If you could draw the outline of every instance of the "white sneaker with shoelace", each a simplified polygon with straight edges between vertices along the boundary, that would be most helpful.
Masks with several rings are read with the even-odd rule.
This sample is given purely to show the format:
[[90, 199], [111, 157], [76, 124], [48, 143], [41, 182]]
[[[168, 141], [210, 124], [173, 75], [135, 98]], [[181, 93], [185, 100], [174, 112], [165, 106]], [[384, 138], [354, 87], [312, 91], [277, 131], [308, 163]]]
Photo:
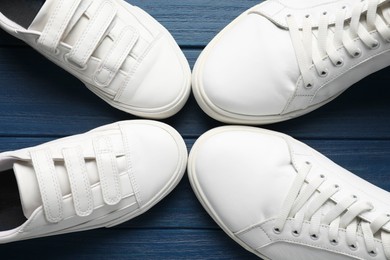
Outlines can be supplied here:
[[194, 145], [189, 157], [188, 170], [191, 184], [198, 198], [206, 210], [227, 234], [246, 249], [265, 259], [280, 260], [289, 259], [293, 260], [366, 259], [390, 259], [390, 197], [389, 193], [369, 183], [337, 165], [308, 146], [286, 135], [270, 131], [250, 127], [228, 126], [212, 130], [203, 135]]
[[208, 115], [218, 120], [229, 123], [252, 124], [265, 124], [287, 120], [308, 113], [332, 100], [355, 83], [370, 74], [390, 65], [390, 2], [385, 0], [321, 0], [317, 1], [303, 0], [268, 0], [248, 10], [236, 19], [220, 33], [214, 39], [205, 49], [196, 63], [193, 75], [193, 91], [199, 104]]
[[[16, 179], [14, 195], [7, 194], [7, 198], [16, 198], [11, 201], [2, 201], [0, 208], [0, 244], [16, 241], [80, 231], [102, 227], [111, 227], [131, 219], [145, 212], [166, 196], [179, 183], [186, 169], [187, 157], [186, 145], [180, 135], [172, 128], [166, 124], [150, 121], [137, 120], [133, 121], [125, 121], [97, 128], [89, 132], [54, 141], [34, 147], [10, 152], [0, 153], [0, 178], [15, 175]], [[10, 187], [11, 182], [1, 182], [2, 189]], [[21, 207], [16, 205], [18, 189], [20, 196]]]
[[179, 111], [184, 105], [188, 98], [190, 92], [191, 72], [187, 61], [179, 47], [168, 31], [160, 24], [144, 11], [121, 0], [37, 0], [27, 1], [1, 0], [0, 5], [0, 26], [9, 33], [30, 45], [49, 59], [78, 78], [94, 93], [114, 107], [140, 117], [161, 119], [171, 116]]

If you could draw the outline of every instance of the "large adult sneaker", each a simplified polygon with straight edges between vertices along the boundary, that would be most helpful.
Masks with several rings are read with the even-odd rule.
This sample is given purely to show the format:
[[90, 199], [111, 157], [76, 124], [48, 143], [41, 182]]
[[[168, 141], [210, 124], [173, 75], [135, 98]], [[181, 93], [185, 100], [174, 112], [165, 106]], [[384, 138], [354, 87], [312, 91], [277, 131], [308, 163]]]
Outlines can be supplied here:
[[[0, 163], [1, 179], [12, 180], [11, 176], [15, 175], [16, 179], [14, 190], [9, 189], [11, 182], [1, 182], [2, 200], [0, 211], [0, 243], [4, 243], [40, 237], [80, 231], [102, 227], [111, 227], [131, 219], [145, 212], [167, 195], [178, 183], [185, 172], [187, 160], [187, 151], [183, 139], [174, 129], [162, 123], [142, 120], [138, 121], [126, 121], [104, 126], [83, 134], [61, 139], [34, 147], [11, 152], [0, 153]], [[4, 190], [9, 190], [9, 194], [4, 194]], [[18, 203], [18, 190], [21, 198]]]
[[390, 65], [389, 53], [390, 47], [390, 2], [382, 0], [320, 0], [314, 1], [302, 0], [268, 0], [246, 11], [222, 31], [205, 49], [195, 66], [193, 80], [193, 91], [198, 102], [206, 113], [217, 120], [231, 123], [260, 124], [279, 122], [305, 114], [331, 101], [353, 84], [372, 73]]
[[157, 119], [169, 117], [178, 112], [184, 105], [188, 98], [190, 91], [191, 72], [187, 61], [174, 39], [166, 29], [149, 15], [139, 8], [120, 0], [34, 0], [28, 1], [0, 0], [0, 26], [9, 33], [30, 45], [49, 59], [78, 78], [94, 93], [114, 107], [137, 116]]
[[264, 259], [281, 260], [289, 259], [293, 260], [390, 259], [390, 197], [389, 193], [363, 180], [334, 163], [308, 146], [288, 136], [274, 132], [248, 127], [221, 127], [204, 134], [195, 144], [190, 155], [188, 168], [191, 184], [198, 198], [208, 212], [227, 234], [246, 249]]

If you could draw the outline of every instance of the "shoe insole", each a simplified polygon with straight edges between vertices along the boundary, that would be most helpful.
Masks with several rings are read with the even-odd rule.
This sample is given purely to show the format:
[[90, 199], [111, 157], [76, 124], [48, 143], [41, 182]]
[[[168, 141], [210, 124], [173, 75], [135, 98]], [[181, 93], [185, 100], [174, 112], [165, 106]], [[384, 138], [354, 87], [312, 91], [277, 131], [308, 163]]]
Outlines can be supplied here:
[[25, 28], [29, 27], [41, 8], [45, 2], [45, 0], [0, 0], [0, 12], [9, 19], [20, 25]]
[[10, 171], [0, 172], [0, 231], [4, 231], [12, 229], [18, 227], [23, 224], [27, 220], [24, 215], [22, 209], [18, 188], [15, 176], [13, 170], [8, 170]]

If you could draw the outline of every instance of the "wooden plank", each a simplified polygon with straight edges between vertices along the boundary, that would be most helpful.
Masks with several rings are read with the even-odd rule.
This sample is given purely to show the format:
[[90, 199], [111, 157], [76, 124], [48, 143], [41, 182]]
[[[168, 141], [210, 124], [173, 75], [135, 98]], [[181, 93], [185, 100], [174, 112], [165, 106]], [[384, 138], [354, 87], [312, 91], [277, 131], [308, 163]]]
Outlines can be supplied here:
[[[93, 94], [79, 81], [32, 50], [25, 48], [18, 49], [0, 48], [0, 77], [2, 86], [0, 92], [0, 136], [61, 136], [79, 133], [98, 126], [122, 120], [134, 119], [135, 117], [112, 108]], [[346, 138], [385, 139], [390, 138], [390, 96], [390, 90], [388, 86], [388, 68], [361, 81], [334, 101], [308, 115], [282, 123], [264, 127], [292, 135], [298, 138], [310, 138], [314, 139], [323, 138]], [[211, 128], [222, 125], [204, 114], [196, 103], [192, 96], [188, 103], [180, 113], [171, 119], [164, 121], [174, 126], [184, 137], [196, 137]], [[196, 50], [184, 50], [192, 65], [198, 56], [200, 51]], [[374, 86], [376, 91], [367, 91]]]
[[240, 260], [245, 259], [249, 260], [258, 258], [242, 248], [232, 240], [221, 230], [193, 230], [137, 229], [103, 229], [97, 230], [26, 241], [19, 243], [1, 245], [2, 259], [29, 259], [32, 257], [40, 259], [92, 259], [96, 260], [103, 259], [138, 259], [142, 260], [157, 259], [165, 259], [169, 260], [174, 259], [231, 259]]
[[[159, 1], [127, 0], [127, 2], [140, 7], [150, 14], [167, 28], [173, 35], [180, 45], [187, 46], [204, 46], [222, 29], [232, 20], [245, 10], [259, 3], [259, 1], [249, 0], [245, 0], [237, 1], [233, 0], [217, 1], [202, 0], [192, 1], [181, 1], [173, 0]], [[12, 37], [1, 31], [0, 34], [0, 46], [19, 46], [24, 45], [22, 42]]]
[[[92, 259], [259, 259], [244, 250], [220, 230], [199, 204], [190, 186], [186, 175], [177, 188], [164, 200], [145, 214], [112, 229], [105, 229], [34, 240], [0, 246], [3, 259], [31, 258]], [[98, 126], [122, 120], [136, 118], [110, 107], [91, 93], [77, 80], [48, 61], [21, 42], [0, 30], [0, 78], [2, 86], [0, 90], [0, 151], [12, 150], [36, 145], [60, 137], [84, 132]], [[390, 184], [388, 159], [390, 155], [390, 124], [389, 104], [390, 92], [387, 86], [389, 78], [388, 68], [360, 82], [332, 103], [306, 116], [286, 122], [265, 127], [289, 134], [302, 140], [361, 177], [390, 192]], [[195, 1], [181, 1], [173, 0], [159, 1], [127, 0], [141, 7], [152, 15], [170, 30], [183, 49], [192, 67], [204, 46], [226, 25], [243, 11], [259, 2], [251, 0], [236, 1], [232, 0], [220, 1], [199, 0]], [[222, 125], [206, 116], [191, 97], [188, 103], [180, 113], [172, 118], [164, 121], [176, 128], [186, 139], [186, 143], [189, 151], [198, 136], [211, 128]]]

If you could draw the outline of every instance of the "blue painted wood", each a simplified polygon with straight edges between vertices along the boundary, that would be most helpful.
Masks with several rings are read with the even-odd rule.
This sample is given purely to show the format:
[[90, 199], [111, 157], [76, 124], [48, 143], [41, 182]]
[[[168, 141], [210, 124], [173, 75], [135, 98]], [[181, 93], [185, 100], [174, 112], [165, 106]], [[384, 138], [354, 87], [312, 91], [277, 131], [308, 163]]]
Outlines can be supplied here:
[[[2, 86], [0, 93], [0, 136], [61, 136], [79, 133], [101, 125], [121, 120], [134, 119], [134, 117], [112, 108], [89, 91], [83, 84], [63, 70], [57, 67], [30, 48], [0, 48], [0, 77]], [[360, 138], [381, 139], [390, 137], [390, 116], [388, 112], [390, 107], [390, 93], [387, 82], [390, 80], [388, 68], [362, 80], [334, 101], [317, 110], [310, 114], [294, 120], [265, 127], [292, 135], [298, 138], [324, 139], [329, 138]], [[202, 113], [192, 96], [187, 105], [177, 116], [164, 121], [175, 126], [184, 137], [191, 137], [198, 136], [207, 130], [221, 124]], [[185, 53], [192, 66], [201, 51], [185, 49]]]
[[2, 259], [28, 259], [31, 257], [38, 259], [67, 259], [71, 260], [78, 259], [137, 259], [141, 260], [162, 259], [170, 260], [189, 259], [199, 259], [254, 260], [258, 258], [243, 249], [229, 238], [219, 229], [214, 230], [168, 229], [103, 229], [99, 230], [39, 239], [15, 243], [1, 246]]
[[[0, 246], [1, 258], [26, 258], [32, 256], [43, 258], [80, 259], [92, 258], [97, 259], [258, 259], [236, 244], [221, 231], [203, 209], [194, 196], [186, 175], [175, 191], [155, 207], [140, 217], [108, 230], [97, 230], [80, 233], [40, 239]], [[0, 31], [0, 151], [12, 150], [32, 146], [61, 137], [83, 132], [104, 124], [136, 118], [125, 113], [113, 109], [91, 93], [77, 80], [48, 61], [21, 42]], [[333, 102], [310, 114], [294, 120], [264, 127], [289, 134], [303, 141], [361, 177], [386, 190], [390, 190], [390, 166], [388, 159], [390, 155], [390, 110], [389, 69], [385, 69], [361, 81]], [[171, 31], [184, 51], [192, 67], [202, 49], [217, 32], [243, 11], [259, 2], [254, 0], [230, 0], [220, 1], [198, 0], [194, 1], [162, 0], [153, 1], [135, 0], [130, 2], [139, 6], [151, 14]], [[196, 139], [207, 130], [222, 124], [206, 116], [192, 97], [180, 113], [172, 118], [164, 121], [175, 127], [184, 136], [189, 151]]]

